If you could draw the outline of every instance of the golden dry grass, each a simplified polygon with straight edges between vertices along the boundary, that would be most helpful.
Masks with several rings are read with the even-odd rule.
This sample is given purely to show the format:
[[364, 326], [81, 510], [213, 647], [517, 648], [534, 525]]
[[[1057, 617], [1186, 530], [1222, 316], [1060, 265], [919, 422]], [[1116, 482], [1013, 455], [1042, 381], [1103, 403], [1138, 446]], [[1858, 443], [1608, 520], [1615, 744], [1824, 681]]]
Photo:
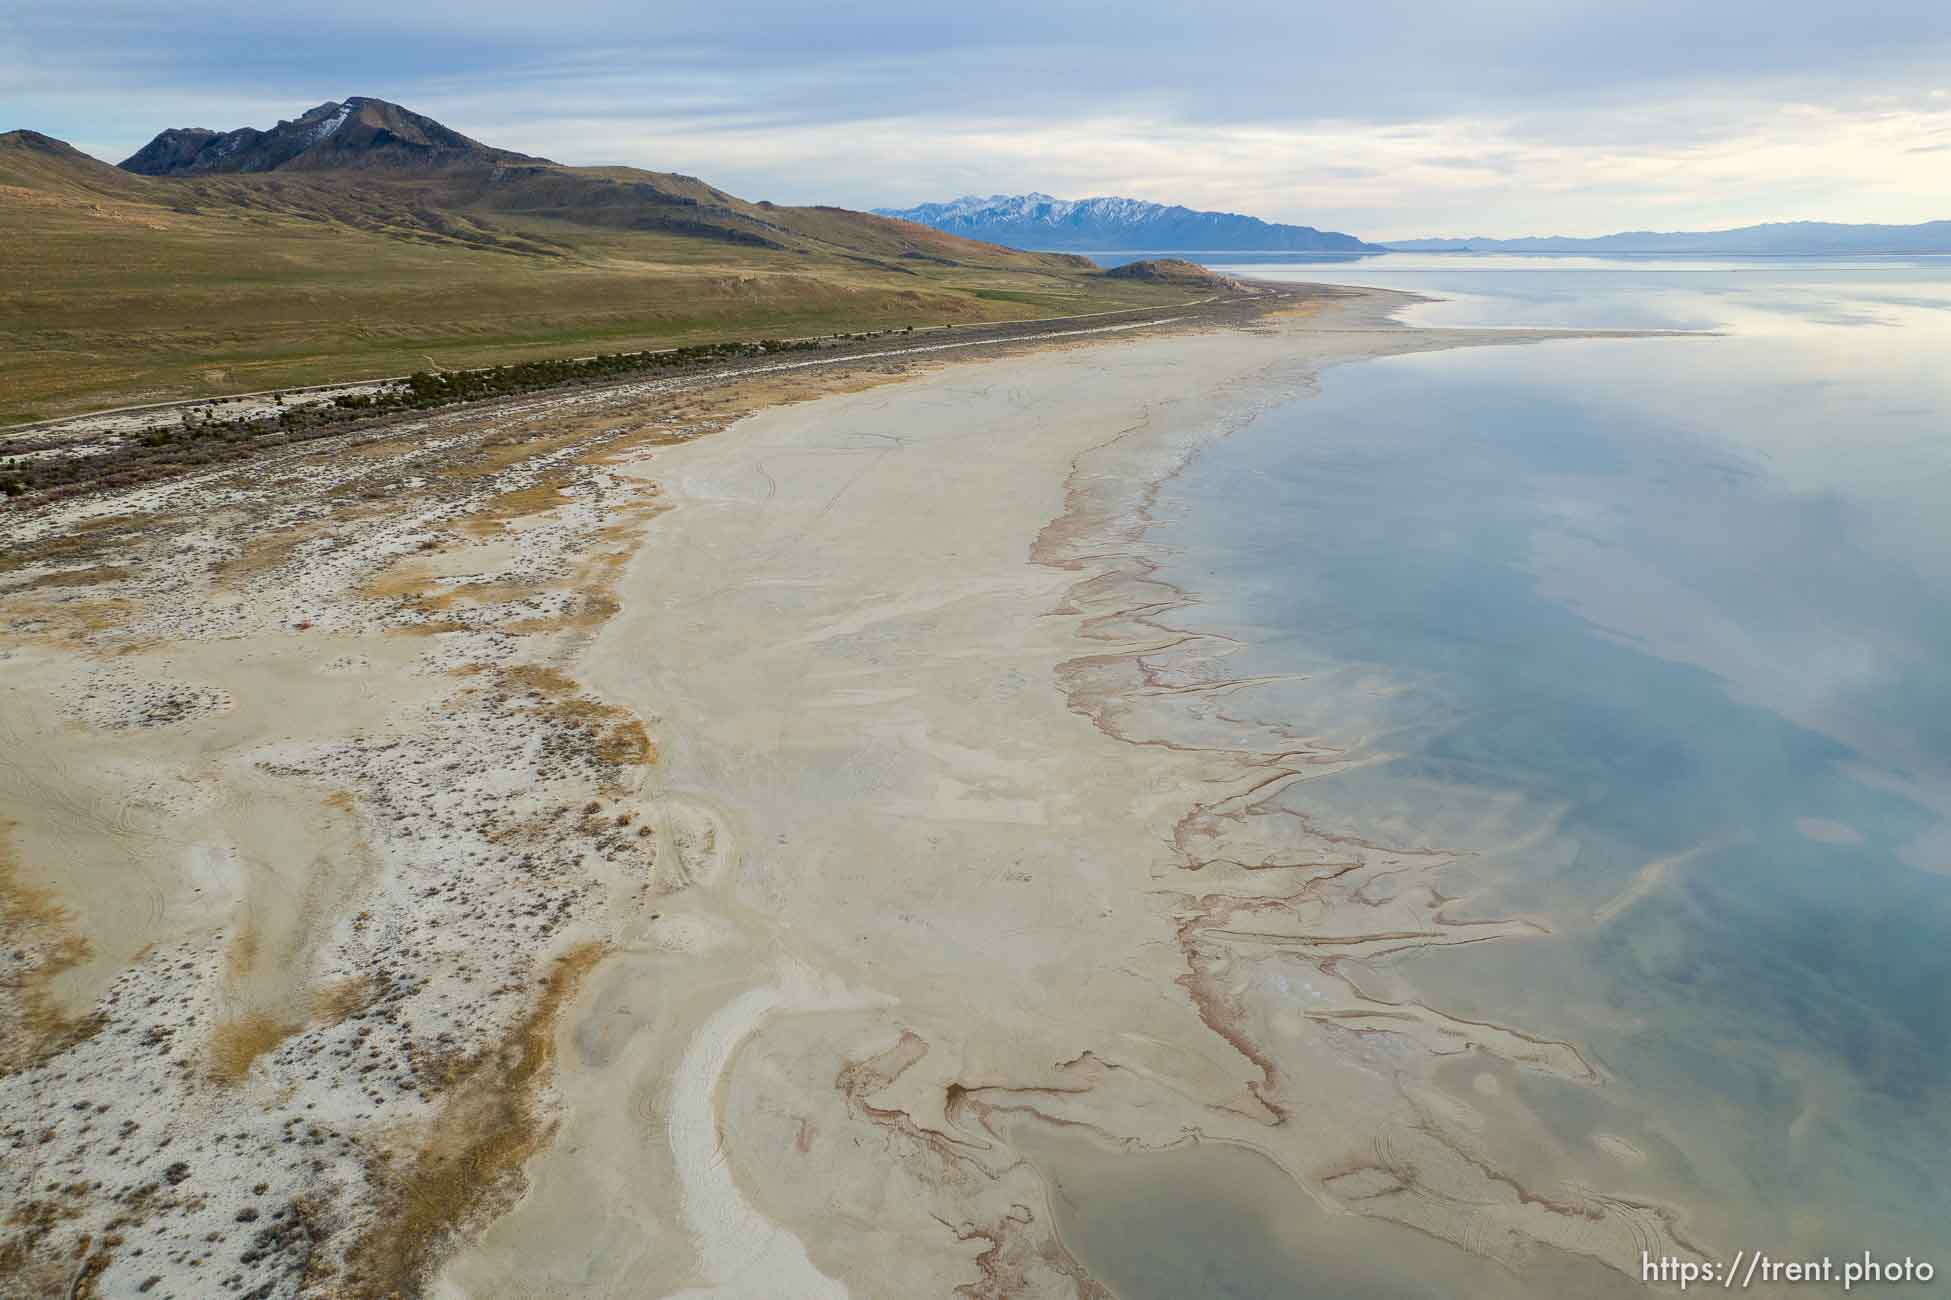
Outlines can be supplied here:
[[234, 582], [268, 573], [288, 563], [303, 545], [336, 535], [344, 527], [388, 515], [391, 505], [361, 502], [338, 506], [328, 520], [307, 522], [252, 534], [245, 539], [238, 552], [217, 566], [213, 574], [222, 582]]
[[599, 419], [586, 417], [581, 419], [566, 419], [553, 422], [548, 429], [541, 431], [507, 433], [483, 443], [473, 457], [454, 466], [448, 473], [457, 476], [486, 477], [548, 453], [575, 446], [597, 431], [601, 424]]
[[1330, 296], [1302, 301], [1294, 304], [1271, 309], [1264, 314], [1269, 318], [1302, 318], [1321, 313], [1333, 300]]
[[467, 623], [457, 620], [446, 620], [437, 622], [390, 628], [386, 629], [385, 635], [408, 637], [428, 637], [442, 634], [469, 630]]
[[92, 953], [88, 941], [73, 929], [73, 917], [50, 890], [27, 884], [13, 846], [13, 822], [0, 821], [0, 944], [19, 954], [9, 974], [0, 980], [0, 1077], [35, 1067], [98, 1032], [105, 1020], [98, 1013], [70, 1014], [53, 998], [51, 985], [60, 974], [86, 961]]
[[35, 565], [89, 560], [106, 551], [124, 552], [129, 538], [154, 526], [162, 526], [171, 521], [162, 516], [122, 514], [78, 522], [61, 532], [36, 541], [13, 545], [0, 555], [0, 573], [17, 571]]
[[535, 484], [498, 494], [469, 516], [463, 525], [468, 532], [478, 537], [490, 536], [503, 531], [509, 522], [552, 510], [568, 503], [562, 492], [567, 483], [566, 475], [552, 474]]
[[554, 668], [542, 665], [522, 665], [504, 670], [498, 675], [503, 688], [513, 692], [535, 692], [545, 699], [528, 707], [531, 715], [582, 732], [599, 762], [615, 765], [642, 765], [656, 762], [658, 751], [642, 722], [624, 709], [577, 694], [581, 687], [573, 678]]
[[596, 750], [598, 758], [603, 762], [619, 765], [646, 765], [657, 761], [658, 750], [640, 721], [632, 719], [612, 726], [597, 739]]
[[556, 696], [573, 695], [579, 688], [579, 684], [571, 677], [555, 668], [542, 665], [520, 665], [504, 670], [500, 678], [510, 689], [531, 690], [544, 695]]
[[108, 565], [75, 570], [64, 570], [41, 575], [13, 589], [19, 591], [61, 587], [76, 587], [97, 585], [120, 580], [130, 576], [130, 570], [124, 567]]
[[254, 577], [280, 567], [289, 561], [300, 546], [325, 534], [323, 527], [301, 526], [253, 536], [245, 540], [238, 553], [219, 565], [215, 573], [221, 579], [233, 580]]
[[79, 639], [92, 633], [117, 630], [127, 626], [132, 619], [136, 606], [130, 601], [122, 599], [76, 601], [58, 608], [57, 615], [68, 627], [72, 638]]
[[420, 614], [432, 614], [450, 610], [462, 603], [480, 606], [507, 603], [532, 598], [544, 589], [530, 582], [494, 582], [451, 584], [408, 559], [374, 574], [360, 585], [360, 594], [368, 598], [403, 602]]
[[252, 1012], [219, 1024], [213, 1029], [207, 1047], [205, 1075], [214, 1083], [233, 1085], [242, 1081], [260, 1056], [274, 1049], [298, 1029], [297, 1025], [279, 1021], [265, 1014]]
[[536, 1109], [536, 1096], [553, 1066], [555, 1021], [605, 949], [593, 941], [575, 948], [554, 962], [535, 1005], [498, 1046], [459, 1066], [452, 1091], [405, 1170], [394, 1172], [387, 1161], [374, 1165], [380, 1199], [371, 1229], [349, 1250], [342, 1292], [350, 1300], [390, 1300], [421, 1295], [426, 1278], [462, 1230], [510, 1200], [519, 1182], [521, 1167], [546, 1141], [551, 1128]]
[[[215, 1025], [206, 1047], [205, 1077], [220, 1085], [233, 1085], [243, 1081], [258, 1058], [276, 1047], [300, 1027], [258, 1011], [252, 1010]], [[225, 949], [226, 976], [234, 980], [249, 973], [256, 965], [260, 949], [259, 935], [254, 925], [247, 922], [237, 932]]]
[[370, 1005], [374, 993], [370, 980], [363, 976], [353, 976], [328, 983], [314, 992], [312, 1003], [315, 1022], [328, 1026], [340, 1023]]

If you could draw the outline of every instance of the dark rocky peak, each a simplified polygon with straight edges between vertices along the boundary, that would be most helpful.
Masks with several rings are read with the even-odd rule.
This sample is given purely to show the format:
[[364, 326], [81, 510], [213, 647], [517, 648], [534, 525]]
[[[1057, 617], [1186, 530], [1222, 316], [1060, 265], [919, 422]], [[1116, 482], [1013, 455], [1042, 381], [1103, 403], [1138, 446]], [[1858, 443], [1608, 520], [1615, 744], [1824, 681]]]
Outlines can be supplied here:
[[359, 168], [399, 170], [435, 170], [461, 165], [545, 161], [489, 147], [407, 108], [371, 97], [351, 97], [341, 101], [328, 101], [264, 131], [247, 127], [223, 133], [203, 128], [178, 128], [164, 131], [120, 166], [127, 170], [151, 176]]

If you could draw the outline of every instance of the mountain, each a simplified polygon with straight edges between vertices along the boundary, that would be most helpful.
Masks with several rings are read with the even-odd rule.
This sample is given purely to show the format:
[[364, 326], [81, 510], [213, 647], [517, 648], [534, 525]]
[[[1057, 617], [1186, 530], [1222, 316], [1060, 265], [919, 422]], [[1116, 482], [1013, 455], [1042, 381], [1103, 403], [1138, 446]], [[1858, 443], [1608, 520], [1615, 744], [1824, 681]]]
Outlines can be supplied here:
[[1024, 248], [1050, 250], [1216, 252], [1221, 251], [1311, 251], [1370, 252], [1383, 250], [1349, 235], [1302, 226], [1280, 225], [1237, 214], [1203, 211], [1116, 196], [1064, 201], [1039, 192], [1016, 196], [965, 197], [946, 203], [927, 203], [908, 209], [873, 209], [879, 215], [917, 222], [956, 235]]
[[544, 163], [548, 161], [492, 148], [401, 106], [370, 97], [352, 97], [340, 102], [327, 102], [268, 130], [245, 127], [225, 132], [201, 128], [172, 128], [159, 133], [150, 143], [119, 165], [127, 171], [150, 176], [269, 172], [279, 170], [329, 170], [377, 166], [425, 170], [467, 164]]
[[1625, 232], [1601, 237], [1441, 238], [1391, 241], [1387, 246], [1391, 250], [1568, 253], [1621, 253], [1789, 255], [1951, 252], [1951, 221], [1936, 221], [1914, 225], [1883, 225], [1812, 222], [1771, 223], [1727, 230], [1699, 232]]
[[325, 104], [271, 128], [166, 130], [118, 168], [31, 129], [0, 133], [0, 425], [125, 403], [271, 389], [411, 371], [744, 339], [1056, 316], [1185, 301], [1189, 286], [1108, 277], [1079, 255], [1025, 252], [961, 238], [927, 226], [841, 208], [750, 202], [692, 176], [627, 167], [571, 167], [487, 145], [397, 104], [364, 96]]
[[838, 208], [791, 208], [745, 201], [689, 176], [623, 167], [573, 167], [486, 145], [400, 105], [367, 96], [327, 102], [267, 130], [245, 127], [222, 132], [200, 127], [166, 129], [120, 165], [123, 171], [171, 182], [200, 182], [184, 194], [188, 203], [212, 202], [326, 216], [369, 228], [406, 229], [541, 256], [556, 252], [535, 240], [477, 238], [483, 217], [539, 219], [785, 250], [812, 244], [864, 256], [949, 259], [1022, 265], [1025, 254], [946, 236], [932, 229]]

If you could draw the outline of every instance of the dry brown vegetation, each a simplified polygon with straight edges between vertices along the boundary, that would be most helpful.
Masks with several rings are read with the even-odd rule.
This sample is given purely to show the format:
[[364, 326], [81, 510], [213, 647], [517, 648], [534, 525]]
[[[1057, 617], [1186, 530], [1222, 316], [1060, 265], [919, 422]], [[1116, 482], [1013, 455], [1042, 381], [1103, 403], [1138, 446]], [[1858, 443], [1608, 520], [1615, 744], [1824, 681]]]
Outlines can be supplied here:
[[592, 942], [575, 947], [554, 962], [535, 1005], [499, 1045], [460, 1065], [452, 1091], [406, 1169], [395, 1172], [384, 1159], [372, 1166], [381, 1204], [372, 1228], [349, 1253], [342, 1293], [350, 1300], [390, 1300], [421, 1295], [427, 1275], [454, 1234], [504, 1204], [514, 1191], [523, 1163], [548, 1139], [549, 1127], [540, 1116], [536, 1098], [553, 1065], [555, 1020], [603, 953], [603, 944]]
[[[257, 1058], [274, 1049], [300, 1027], [252, 1010], [222, 1022], [213, 1028], [207, 1047], [205, 1074], [211, 1081], [225, 1085], [237, 1084], [246, 1077]], [[256, 965], [260, 944], [256, 926], [246, 923], [225, 949], [226, 972], [233, 978], [246, 974]]]
[[552, 475], [533, 485], [508, 491], [497, 496], [469, 518], [464, 527], [474, 536], [489, 536], [501, 531], [508, 521], [544, 512], [566, 503], [561, 491], [567, 480], [561, 475]]
[[453, 609], [458, 604], [489, 605], [517, 601], [536, 595], [542, 589], [532, 583], [508, 581], [453, 583], [425, 572], [421, 566], [408, 559], [379, 572], [361, 584], [360, 594], [372, 599], [401, 601], [419, 614], [432, 614]]
[[245, 539], [237, 553], [218, 566], [216, 573], [220, 579], [232, 581], [247, 579], [280, 567], [291, 559], [299, 547], [326, 534], [327, 530], [322, 525], [299, 525], [272, 532], [255, 534]]
[[364, 976], [354, 976], [331, 982], [319, 988], [313, 995], [312, 1008], [315, 1021], [324, 1025], [337, 1025], [370, 1005], [375, 995], [371, 981]]
[[118, 566], [98, 566], [83, 569], [58, 571], [40, 575], [13, 590], [31, 590], [55, 587], [72, 587], [89, 586], [121, 580], [130, 576], [131, 570]]
[[57, 976], [87, 960], [92, 951], [87, 940], [73, 929], [73, 917], [51, 891], [27, 884], [13, 846], [13, 823], [0, 820], [0, 944], [10, 952], [5, 975], [0, 977], [0, 1076], [32, 1067], [98, 1032], [103, 1020], [96, 1014], [72, 1014], [60, 1007], [50, 987]]
[[503, 682], [512, 689], [527, 690], [550, 696], [563, 696], [575, 693], [580, 685], [571, 677], [555, 668], [543, 665], [520, 665], [506, 670], [501, 674]]
[[152, 537], [162, 530], [172, 527], [177, 521], [162, 516], [146, 515], [113, 515], [75, 523], [63, 531], [30, 543], [10, 545], [0, 556], [0, 574], [42, 564], [84, 563], [106, 554], [125, 555], [131, 548], [128, 543], [137, 536]]
[[622, 766], [655, 763], [658, 750], [641, 721], [625, 710], [579, 694], [580, 684], [555, 668], [539, 665], [524, 665], [502, 671], [499, 682], [508, 692], [541, 695], [541, 700], [528, 706], [531, 713], [582, 736], [599, 762]]
[[3, 1223], [10, 1232], [0, 1243], [0, 1293], [8, 1297], [65, 1296], [74, 1300], [95, 1295], [92, 1279], [108, 1261], [103, 1253], [88, 1254], [91, 1242], [84, 1236], [79, 1256], [70, 1262], [50, 1255], [43, 1245], [63, 1221], [77, 1214], [69, 1188], [54, 1188], [49, 1195], [11, 1208]]
[[616, 765], [643, 765], [655, 762], [657, 755], [656, 747], [641, 722], [633, 719], [614, 725], [600, 737], [595, 750], [600, 761]]
[[258, 1057], [274, 1049], [297, 1030], [298, 1026], [276, 1020], [262, 1013], [252, 1012], [219, 1024], [213, 1029], [208, 1046], [206, 1077], [219, 1084], [230, 1085], [243, 1081]]

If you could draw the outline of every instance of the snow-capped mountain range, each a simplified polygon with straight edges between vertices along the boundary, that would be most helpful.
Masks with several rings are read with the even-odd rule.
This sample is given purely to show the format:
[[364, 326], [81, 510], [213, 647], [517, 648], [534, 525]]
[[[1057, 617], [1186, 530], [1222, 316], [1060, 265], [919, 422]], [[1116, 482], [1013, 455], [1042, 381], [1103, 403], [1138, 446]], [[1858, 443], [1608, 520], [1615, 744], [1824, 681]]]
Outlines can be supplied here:
[[1383, 251], [1353, 236], [1304, 226], [1275, 224], [1238, 214], [1197, 210], [1124, 197], [1099, 197], [1067, 201], [1040, 192], [1021, 195], [968, 196], [944, 203], [926, 203], [907, 209], [874, 209], [875, 214], [913, 221], [956, 235], [1035, 250], [1201, 252], [1234, 251]]

